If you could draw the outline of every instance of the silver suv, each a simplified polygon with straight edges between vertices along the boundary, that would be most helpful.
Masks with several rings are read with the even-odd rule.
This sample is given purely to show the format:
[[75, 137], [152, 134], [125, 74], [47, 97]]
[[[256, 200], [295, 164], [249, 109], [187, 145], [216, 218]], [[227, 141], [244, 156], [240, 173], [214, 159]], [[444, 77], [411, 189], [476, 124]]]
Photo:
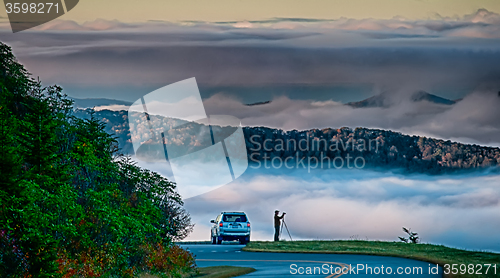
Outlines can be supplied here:
[[244, 212], [222, 212], [213, 220], [209, 221], [214, 224], [211, 229], [211, 238], [212, 244], [220, 244], [224, 241], [233, 240], [238, 240], [242, 244], [247, 244], [250, 240], [250, 230], [251, 232], [250, 223], [246, 215]]

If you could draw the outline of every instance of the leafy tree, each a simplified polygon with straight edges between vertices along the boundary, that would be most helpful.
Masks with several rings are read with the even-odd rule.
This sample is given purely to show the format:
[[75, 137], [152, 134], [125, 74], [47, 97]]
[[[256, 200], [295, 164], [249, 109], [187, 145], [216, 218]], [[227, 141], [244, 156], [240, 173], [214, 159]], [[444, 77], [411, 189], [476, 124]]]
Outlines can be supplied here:
[[189, 214], [182, 208], [182, 199], [175, 191], [175, 185], [157, 174], [137, 167], [129, 158], [117, 156], [117, 143], [115, 138], [106, 132], [104, 123], [95, 117], [92, 111], [86, 120], [73, 117], [72, 101], [66, 98], [59, 86], [43, 87], [40, 81], [35, 81], [11, 53], [10, 47], [0, 43], [0, 152], [0, 254], [0, 277], [7, 277], [95, 277], [106, 276], [131, 277], [141, 271], [178, 273], [193, 270], [194, 260], [191, 254], [172, 245], [172, 239], [184, 238], [192, 229]]

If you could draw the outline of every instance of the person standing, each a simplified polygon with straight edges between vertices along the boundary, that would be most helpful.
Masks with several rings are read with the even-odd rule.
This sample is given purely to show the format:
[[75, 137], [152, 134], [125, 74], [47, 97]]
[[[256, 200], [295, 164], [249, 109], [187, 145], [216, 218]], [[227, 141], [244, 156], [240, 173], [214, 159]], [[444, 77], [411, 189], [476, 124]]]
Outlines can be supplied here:
[[279, 216], [279, 210], [277, 210], [275, 211], [274, 220], [275, 233], [274, 236], [274, 241], [279, 241], [280, 229], [281, 225], [281, 221], [285, 215], [287, 213], [283, 212], [281, 216]]

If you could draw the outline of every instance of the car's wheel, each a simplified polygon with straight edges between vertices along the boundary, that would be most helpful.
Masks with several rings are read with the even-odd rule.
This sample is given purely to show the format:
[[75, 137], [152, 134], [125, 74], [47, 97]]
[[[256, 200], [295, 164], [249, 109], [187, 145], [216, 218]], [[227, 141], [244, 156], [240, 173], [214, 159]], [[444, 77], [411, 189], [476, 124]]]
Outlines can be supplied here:
[[220, 245], [222, 242], [222, 237], [216, 237], [216, 244]]
[[216, 237], [212, 236], [211, 237], [212, 244], [216, 244], [217, 242]]

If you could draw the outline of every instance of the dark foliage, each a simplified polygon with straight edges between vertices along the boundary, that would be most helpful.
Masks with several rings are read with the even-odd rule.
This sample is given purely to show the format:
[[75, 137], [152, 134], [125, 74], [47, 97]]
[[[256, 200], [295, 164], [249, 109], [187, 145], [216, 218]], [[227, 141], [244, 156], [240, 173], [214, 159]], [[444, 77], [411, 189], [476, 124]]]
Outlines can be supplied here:
[[172, 276], [189, 271], [194, 267], [194, 260], [191, 254], [173, 245], [172, 240], [184, 238], [192, 229], [189, 215], [183, 208], [183, 202], [175, 190], [175, 184], [155, 173], [138, 167], [130, 159], [119, 154], [117, 141], [105, 129], [105, 124], [91, 112], [84, 120], [73, 115], [72, 101], [66, 97], [59, 86], [43, 87], [39, 81], [33, 80], [22, 65], [18, 63], [7, 45], [0, 43], [0, 150], [2, 154], [0, 158], [0, 277], [131, 277], [142, 271], [157, 272]]
[[[348, 155], [354, 158], [362, 156], [366, 163], [366, 167], [388, 169], [400, 169], [408, 173], [416, 173], [437, 174], [474, 171], [482, 169], [493, 168], [497, 169], [500, 164], [500, 149], [475, 145], [470, 145], [424, 137], [406, 135], [392, 131], [361, 128], [352, 129], [345, 127], [337, 129], [330, 128], [299, 131], [295, 130], [287, 131], [263, 127], [244, 127], [244, 132], [249, 162], [271, 160], [276, 157], [281, 157], [282, 161], [289, 157], [309, 158], [314, 157], [320, 160], [322, 155], [334, 160], [337, 156], [345, 159]], [[115, 135], [124, 154], [133, 154], [127, 111], [114, 111], [104, 110], [95, 113], [95, 117], [103, 120], [106, 124], [105, 131]], [[162, 119], [158, 118], [152, 122], [154, 128], [161, 128], [161, 124], [168, 124], [168, 119]], [[78, 110], [74, 113], [80, 117], [88, 117], [87, 110]], [[296, 148], [291, 144], [287, 150], [286, 143], [296, 141]], [[281, 140], [284, 144], [283, 151], [278, 145]], [[271, 150], [264, 150], [264, 143], [267, 139], [266, 147]], [[299, 148], [298, 144], [300, 140], [304, 140]], [[139, 125], [142, 123], [130, 123]], [[192, 134], [179, 134], [183, 135], [194, 135]]]
[[414, 232], [411, 231], [411, 227], [410, 229], [403, 227], [403, 231], [408, 235], [408, 238], [404, 237], [398, 237], [402, 242], [409, 243], [415, 243], [413, 244], [419, 243], [420, 239], [419, 238], [418, 233]]
[[[402, 169], [407, 172], [416, 173], [438, 174], [488, 168], [493, 167], [497, 168], [500, 164], [500, 149], [475, 145], [470, 145], [417, 136], [410, 136], [391, 131], [362, 128], [351, 129], [346, 127], [338, 129], [318, 129], [303, 131], [292, 130], [287, 132], [280, 130], [260, 127], [245, 128], [244, 132], [249, 156], [257, 152], [255, 156], [261, 160], [266, 156], [271, 159], [277, 156], [284, 158], [289, 156], [296, 157], [315, 157], [320, 160], [322, 154], [332, 160], [336, 157], [362, 157], [366, 162], [366, 166], [390, 169]], [[287, 150], [279, 150], [270, 146], [274, 150], [266, 151], [263, 147], [263, 142], [269, 139], [273, 142], [280, 140], [285, 142], [305, 140], [302, 146], [303, 150], [298, 147]], [[260, 145], [260, 151], [255, 151]], [[249, 140], [254, 136], [254, 140]]]

